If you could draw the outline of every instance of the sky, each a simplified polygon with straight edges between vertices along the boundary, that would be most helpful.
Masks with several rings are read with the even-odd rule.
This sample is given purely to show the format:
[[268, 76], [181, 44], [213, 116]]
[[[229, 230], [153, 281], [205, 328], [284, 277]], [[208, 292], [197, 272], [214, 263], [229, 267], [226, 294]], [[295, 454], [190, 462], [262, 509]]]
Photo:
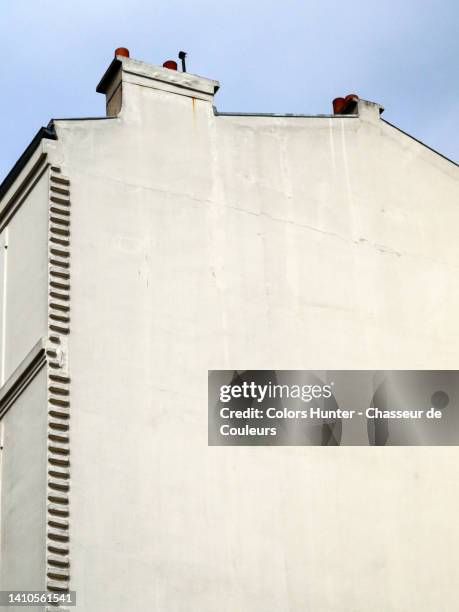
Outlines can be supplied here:
[[318, 114], [330, 113], [332, 98], [352, 93], [385, 106], [384, 118], [454, 161], [459, 161], [459, 0], [352, 0], [348, 2], [329, 0], [244, 1], [240, 0], [148, 0], [39, 0], [6, 0], [0, 9], [1, 90], [0, 98], [3, 133], [0, 158], [0, 180], [5, 176], [40, 127], [52, 118], [105, 116], [104, 96], [95, 93], [95, 87], [112, 59], [115, 47], [128, 47], [133, 58], [158, 64], [168, 59], [177, 59], [178, 50], [187, 51], [187, 71], [220, 81], [221, 87], [214, 101], [219, 111]]

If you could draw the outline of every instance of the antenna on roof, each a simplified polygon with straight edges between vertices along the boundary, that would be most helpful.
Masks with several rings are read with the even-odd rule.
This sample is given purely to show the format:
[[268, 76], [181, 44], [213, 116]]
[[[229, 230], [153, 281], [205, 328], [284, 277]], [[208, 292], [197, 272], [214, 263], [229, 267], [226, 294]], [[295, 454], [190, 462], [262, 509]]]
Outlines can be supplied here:
[[179, 59], [181, 60], [182, 66], [182, 71], [185, 72], [186, 72], [186, 66], [185, 59], [187, 55], [188, 54], [184, 51], [180, 51], [178, 54]]

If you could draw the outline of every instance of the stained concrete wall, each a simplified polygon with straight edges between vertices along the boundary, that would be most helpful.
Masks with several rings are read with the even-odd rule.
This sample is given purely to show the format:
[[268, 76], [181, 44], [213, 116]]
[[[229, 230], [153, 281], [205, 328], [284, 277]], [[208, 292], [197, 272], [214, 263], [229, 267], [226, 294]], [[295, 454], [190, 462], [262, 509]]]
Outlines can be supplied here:
[[40, 338], [47, 336], [47, 311], [48, 307], [47, 292], [48, 260], [48, 176], [46, 172], [31, 189], [21, 206], [0, 233], [0, 314], [1, 342], [0, 361], [1, 383], [5, 382]]
[[[46, 525], [47, 386], [45, 368], [33, 377], [24, 375], [28, 357], [41, 338], [47, 337], [48, 219], [48, 179], [46, 171], [26, 184], [22, 175], [1, 202], [0, 263], [0, 529], [0, 590], [41, 590], [45, 589]], [[8, 221], [4, 214], [7, 208], [15, 213], [7, 213]], [[33, 606], [30, 610], [44, 610]], [[16, 398], [10, 401], [8, 393]]]
[[77, 611], [132, 610], [234, 612], [279, 611], [350, 612], [455, 609], [459, 561], [459, 540], [455, 512], [459, 494], [459, 468], [456, 448], [216, 448], [207, 446], [207, 369], [457, 368], [458, 356], [457, 221], [457, 167], [380, 120], [377, 106], [361, 102], [359, 117], [304, 118], [217, 116], [212, 109], [211, 83], [170, 83], [160, 70], [126, 60], [123, 64], [122, 110], [119, 117], [100, 121], [56, 121], [58, 141], [46, 144], [49, 155], [72, 181], [72, 316], [68, 363], [72, 379], [71, 456], [71, 587], [78, 591]]
[[[45, 368], [30, 383], [1, 421], [3, 432], [3, 447], [1, 451], [1, 515], [0, 585], [2, 590], [41, 590], [45, 589], [46, 479], [46, 402], [47, 394]], [[31, 607], [31, 611], [44, 609], [42, 607]]]

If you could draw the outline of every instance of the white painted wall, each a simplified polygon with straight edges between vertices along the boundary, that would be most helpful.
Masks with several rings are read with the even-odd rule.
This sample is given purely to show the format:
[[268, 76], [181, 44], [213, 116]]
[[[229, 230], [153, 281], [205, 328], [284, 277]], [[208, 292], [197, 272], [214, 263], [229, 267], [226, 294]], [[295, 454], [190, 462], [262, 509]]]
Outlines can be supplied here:
[[45, 172], [33, 188], [6, 227], [0, 234], [0, 277], [2, 332], [6, 335], [1, 337], [3, 350], [0, 351], [0, 370], [2, 374], [2, 383], [6, 381], [40, 338], [47, 336], [47, 287], [48, 265], [47, 260], [48, 238], [48, 176]]
[[104, 121], [57, 121], [58, 140], [45, 146], [72, 182], [72, 328], [69, 344], [69, 364], [72, 380], [71, 456], [71, 583], [82, 611], [253, 612], [365, 612], [454, 610], [459, 562], [459, 532], [456, 526], [459, 474], [457, 448], [216, 448], [207, 446], [207, 369], [458, 368], [458, 228], [457, 167], [378, 119], [378, 107], [361, 103], [360, 118], [215, 117], [210, 99], [193, 99], [191, 90], [160, 91], [157, 76], [136, 75], [137, 65], [126, 60], [123, 76], [123, 106], [120, 117]]
[[[2, 414], [0, 425], [0, 565], [0, 590], [41, 590], [45, 589], [46, 529], [46, 512], [47, 394], [45, 370], [43, 368], [15, 400], [7, 412]], [[47, 281], [48, 273], [47, 256], [48, 234], [48, 180], [46, 172], [35, 184], [28, 184], [28, 195], [15, 184], [12, 189], [16, 202], [23, 201], [0, 234], [0, 398], [4, 400], [4, 391], [11, 381], [17, 379], [17, 369], [40, 339], [47, 336]], [[14, 199], [10, 192], [2, 202], [2, 208]], [[44, 609], [32, 606], [31, 611]]]
[[[1, 537], [0, 562], [0, 585], [2, 590], [45, 590], [46, 478], [46, 400], [47, 394], [45, 369], [42, 369], [20, 396], [3, 418], [1, 424], [3, 428], [3, 448], [1, 452]], [[44, 609], [37, 607], [30, 607], [31, 612]], [[4, 610], [17, 610], [9, 607]]]

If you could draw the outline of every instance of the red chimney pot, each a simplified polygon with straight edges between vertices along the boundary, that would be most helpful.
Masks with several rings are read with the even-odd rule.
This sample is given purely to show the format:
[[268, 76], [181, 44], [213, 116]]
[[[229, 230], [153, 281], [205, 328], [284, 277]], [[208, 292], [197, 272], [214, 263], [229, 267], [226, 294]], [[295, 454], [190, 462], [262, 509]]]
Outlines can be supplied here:
[[163, 67], [166, 68], [173, 70], [177, 70], [178, 66], [176, 61], [172, 60], [168, 60], [163, 63]]
[[122, 47], [115, 49], [115, 57], [117, 56], [130, 57], [130, 54], [129, 49]]
[[332, 103], [333, 105], [333, 110], [334, 114], [340, 114], [345, 105], [346, 101], [344, 98], [340, 97], [334, 99]]
[[349, 114], [354, 111], [357, 105], [359, 98], [356, 94], [348, 94], [344, 99], [343, 97], [335, 98], [332, 103], [333, 105], [333, 110], [334, 114]]

